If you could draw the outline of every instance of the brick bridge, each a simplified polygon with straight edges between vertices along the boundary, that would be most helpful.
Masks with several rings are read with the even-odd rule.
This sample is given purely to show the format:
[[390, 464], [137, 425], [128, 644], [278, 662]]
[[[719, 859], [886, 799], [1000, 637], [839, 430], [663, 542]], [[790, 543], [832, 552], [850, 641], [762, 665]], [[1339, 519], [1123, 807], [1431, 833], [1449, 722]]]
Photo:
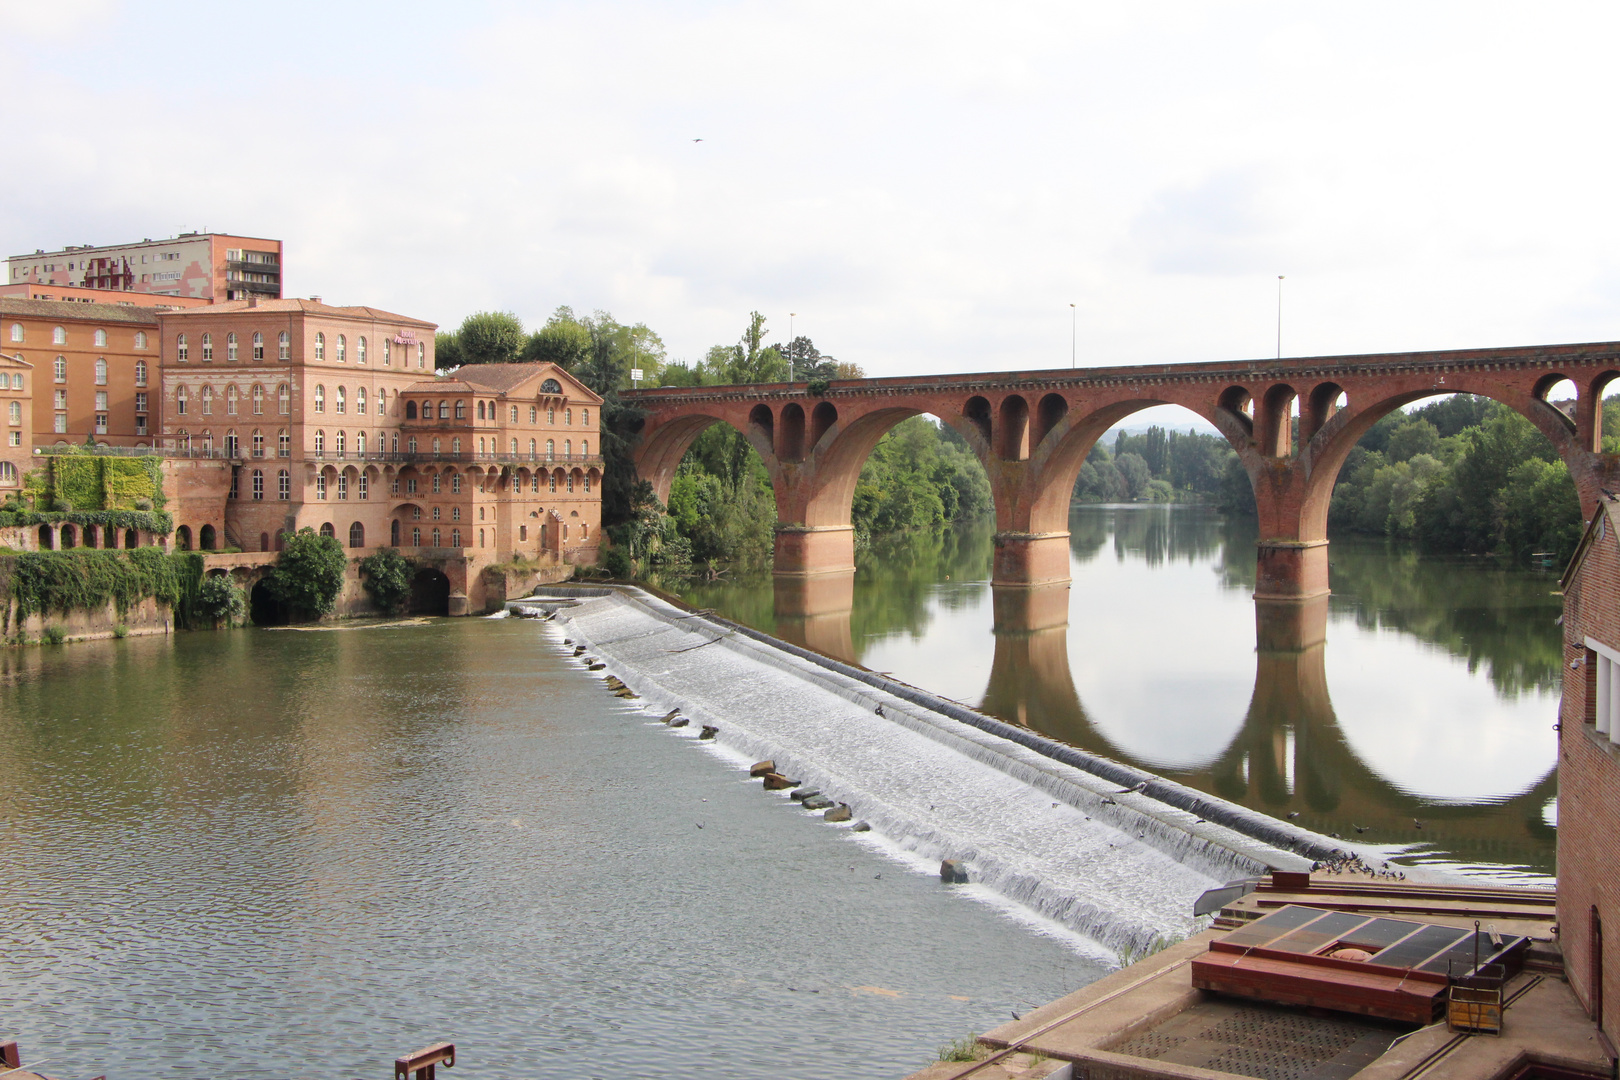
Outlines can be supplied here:
[[[1620, 486], [1618, 456], [1601, 454], [1601, 399], [1607, 383], [1620, 376], [1620, 342], [1311, 358], [835, 381], [814, 396], [800, 383], [657, 389], [627, 392], [624, 399], [647, 411], [633, 455], [639, 472], [666, 502], [676, 468], [697, 434], [715, 422], [729, 423], [750, 441], [768, 467], [778, 509], [774, 567], [779, 575], [837, 574], [853, 568], [852, 496], [863, 462], [882, 435], [906, 417], [929, 412], [962, 434], [985, 468], [993, 493], [998, 527], [993, 583], [1026, 587], [1069, 580], [1067, 518], [1072, 488], [1088, 453], [1106, 430], [1143, 408], [1168, 404], [1183, 406], [1212, 423], [1236, 449], [1254, 487], [1260, 524], [1257, 598], [1306, 598], [1328, 591], [1326, 517], [1336, 474], [1360, 436], [1390, 411], [1431, 395], [1464, 392], [1493, 398], [1520, 412], [1548, 437], [1569, 468], [1586, 514], [1594, 511], [1601, 490]], [[1567, 377], [1578, 387], [1572, 416], [1546, 402], [1547, 391]], [[1298, 405], [1298, 438], [1291, 420]]]

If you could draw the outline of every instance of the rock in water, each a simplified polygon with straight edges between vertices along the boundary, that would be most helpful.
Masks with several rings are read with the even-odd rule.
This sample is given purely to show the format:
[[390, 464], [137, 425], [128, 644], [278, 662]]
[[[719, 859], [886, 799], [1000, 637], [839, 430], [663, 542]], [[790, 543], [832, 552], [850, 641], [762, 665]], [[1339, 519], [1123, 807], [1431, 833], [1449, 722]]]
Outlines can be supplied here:
[[804, 788], [790, 792], [790, 798], [796, 801], [802, 801], [820, 794], [819, 789], [812, 789]]
[[615, 696], [628, 699], [638, 699], [639, 695], [636, 694], [627, 687], [622, 686], [614, 692]]
[[803, 800], [802, 804], [806, 810], [821, 810], [829, 808], [835, 805], [832, 800], [820, 795], [815, 795]]
[[764, 790], [783, 790], [795, 787], [798, 782], [773, 772], [763, 775]]
[[716, 735], [719, 729], [715, 726], [711, 725], [703, 725], [700, 732], [699, 737], [702, 740], [712, 740]]
[[668, 724], [673, 728], [680, 728], [688, 725], [690, 721], [686, 718], [682, 717], [677, 717]]
[[851, 828], [853, 832], [864, 832], [871, 831], [871, 826], [865, 820], [854, 822]]
[[599, 671], [604, 669], [606, 665], [600, 662], [595, 662], [587, 665], [589, 671]]
[[679, 714], [679, 709], [672, 709], [662, 717], [662, 722], [668, 723], [676, 718]]
[[841, 803], [837, 807], [827, 810], [824, 816], [824, 820], [831, 822], [841, 822], [850, 820], [852, 816], [850, 807], [846, 804]]
[[753, 764], [750, 768], [750, 774], [751, 778], [757, 778], [776, 771], [775, 762], [769, 759]]
[[967, 884], [969, 879], [965, 866], [957, 860], [947, 859], [940, 864], [940, 877], [943, 882], [950, 884]]

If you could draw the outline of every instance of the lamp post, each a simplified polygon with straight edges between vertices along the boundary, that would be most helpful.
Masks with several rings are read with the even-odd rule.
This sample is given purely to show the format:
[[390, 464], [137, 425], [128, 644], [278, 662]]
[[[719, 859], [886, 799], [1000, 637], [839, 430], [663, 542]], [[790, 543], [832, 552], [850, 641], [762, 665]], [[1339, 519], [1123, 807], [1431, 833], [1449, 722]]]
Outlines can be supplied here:
[[1072, 303], [1069, 305], [1071, 308], [1071, 369], [1077, 367], [1077, 309], [1076, 304]]
[[790, 367], [789, 380], [790, 386], [794, 379], [794, 340], [793, 331], [794, 321], [796, 313], [790, 313], [790, 337], [788, 345], [788, 357]]
[[1282, 307], [1282, 292], [1284, 277], [1283, 275], [1278, 275], [1277, 314], [1277, 349], [1276, 356], [1280, 360], [1281, 352]]

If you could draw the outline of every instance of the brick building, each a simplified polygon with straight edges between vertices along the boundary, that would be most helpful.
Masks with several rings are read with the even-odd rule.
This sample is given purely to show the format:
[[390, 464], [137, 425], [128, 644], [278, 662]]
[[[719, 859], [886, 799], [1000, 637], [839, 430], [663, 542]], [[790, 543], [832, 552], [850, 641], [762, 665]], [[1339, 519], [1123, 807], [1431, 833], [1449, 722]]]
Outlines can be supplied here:
[[135, 292], [23, 283], [14, 284], [0, 283], [0, 298], [7, 298], [113, 304], [153, 308], [157, 310], [169, 310], [190, 307], [205, 306], [212, 302], [207, 299]]
[[34, 370], [31, 364], [17, 356], [0, 352], [0, 433], [0, 501], [21, 487], [21, 476], [31, 467], [32, 447], [32, 401]]
[[164, 240], [100, 246], [84, 245], [9, 257], [5, 285], [58, 286], [203, 299], [207, 301], [245, 300], [251, 297], [274, 299], [282, 297], [282, 243], [278, 240], [222, 234], [191, 232]]
[[39, 385], [33, 388], [33, 428], [22, 437], [31, 446], [93, 441], [105, 445], [127, 447], [150, 446], [156, 429], [158, 366], [158, 311], [148, 307], [0, 298], [0, 351], [23, 358], [37, 374]]
[[401, 502], [390, 525], [392, 545], [464, 547], [535, 556], [546, 552], [566, 562], [595, 563], [599, 549], [601, 462], [599, 439], [601, 398], [555, 364], [467, 365], [448, 377], [416, 382], [405, 389], [402, 424], [405, 463], [393, 481]]
[[1620, 504], [1605, 498], [1593, 517], [1563, 579], [1565, 663], [1559, 737], [1558, 910], [1559, 935], [1568, 981], [1597, 1023], [1613, 1058], [1615, 1033], [1620, 1024], [1620, 826], [1620, 640]]

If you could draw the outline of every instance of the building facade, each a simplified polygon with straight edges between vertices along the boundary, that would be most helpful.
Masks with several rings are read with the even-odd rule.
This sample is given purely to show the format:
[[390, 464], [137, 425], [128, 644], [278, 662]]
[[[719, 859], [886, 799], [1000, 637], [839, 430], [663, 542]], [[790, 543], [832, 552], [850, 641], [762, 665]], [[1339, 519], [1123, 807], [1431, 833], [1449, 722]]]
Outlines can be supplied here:
[[26, 283], [12, 284], [0, 283], [0, 298], [8, 298], [112, 304], [146, 307], [158, 310], [168, 310], [188, 307], [205, 306], [211, 302], [207, 299], [146, 293], [82, 288], [73, 286], [34, 285]]
[[34, 367], [20, 357], [0, 351], [0, 433], [0, 501], [20, 489], [22, 476], [31, 466], [33, 439], [32, 403]]
[[22, 440], [32, 445], [82, 444], [90, 441], [116, 447], [151, 447], [157, 426], [159, 349], [158, 344], [158, 311], [148, 307], [0, 298], [0, 352], [20, 357], [32, 367], [39, 384], [32, 387], [33, 425]]
[[9, 257], [5, 284], [12, 286], [52, 286], [193, 298], [214, 302], [258, 298], [279, 299], [282, 291], [282, 243], [278, 240], [222, 234], [192, 232], [161, 240], [102, 246], [84, 245]]
[[1612, 1056], [1616, 1030], [1620, 1028], [1620, 828], [1615, 827], [1620, 816], [1620, 534], [1620, 504], [1605, 498], [1591, 521], [1564, 578], [1564, 675], [1559, 727], [1558, 874], [1558, 930], [1568, 981], [1597, 1024]]

